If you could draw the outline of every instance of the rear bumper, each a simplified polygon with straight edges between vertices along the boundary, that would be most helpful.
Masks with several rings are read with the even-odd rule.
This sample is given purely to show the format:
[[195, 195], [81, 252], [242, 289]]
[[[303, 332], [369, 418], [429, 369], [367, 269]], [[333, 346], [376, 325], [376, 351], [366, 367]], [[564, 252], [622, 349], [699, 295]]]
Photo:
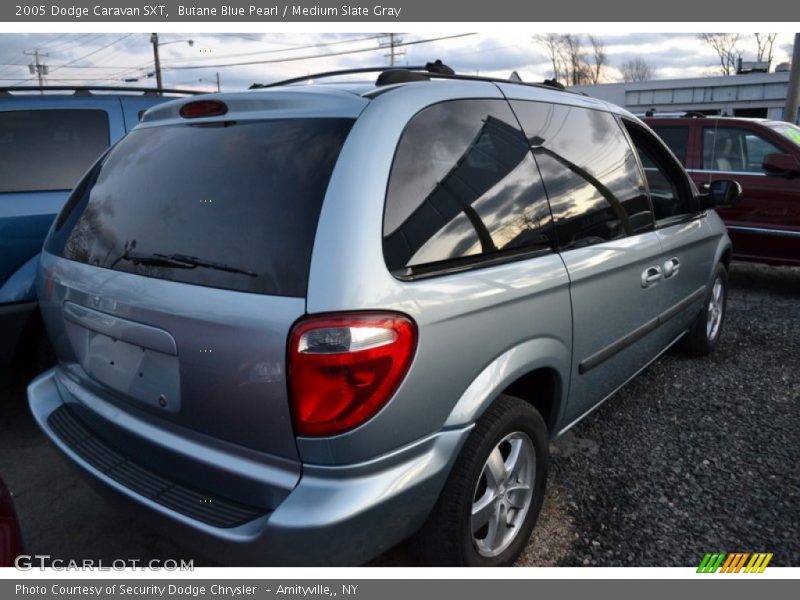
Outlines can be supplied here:
[[[273, 508], [247, 513], [252, 507], [235, 502], [230, 506], [212, 489], [207, 494], [189, 484], [171, 485], [168, 492], [157, 492], [153, 486], [164, 485], [164, 478], [138, 466], [130, 453], [122, 458], [73, 411], [56, 381], [56, 369], [40, 376], [29, 385], [28, 394], [31, 410], [40, 427], [55, 445], [82, 469], [100, 489], [143, 509], [146, 516], [184, 545], [209, 558], [232, 565], [355, 565], [364, 563], [407, 537], [420, 527], [437, 499], [459, 449], [471, 428], [443, 431], [394, 452], [360, 464], [335, 467], [304, 465], [298, 482]], [[206, 509], [191, 509], [191, 502], [210, 504], [218, 509], [211, 518]], [[264, 482], [266, 488], [280, 487], [286, 481]], [[273, 469], [276, 478], [282, 474]], [[213, 520], [225, 517], [228, 521]]]
[[0, 305], [0, 365], [4, 365], [10, 362], [16, 352], [20, 339], [20, 337], [29, 319], [37, 307], [37, 301], [31, 301], [29, 302], [20, 302], [4, 305]]

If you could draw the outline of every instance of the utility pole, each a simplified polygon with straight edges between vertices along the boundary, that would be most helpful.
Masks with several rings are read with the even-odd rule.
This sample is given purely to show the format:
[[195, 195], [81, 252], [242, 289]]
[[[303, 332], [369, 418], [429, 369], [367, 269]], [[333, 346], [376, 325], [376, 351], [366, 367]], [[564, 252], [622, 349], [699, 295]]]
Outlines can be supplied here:
[[221, 92], [221, 89], [219, 72], [216, 72], [216, 79], [217, 91], [218, 93]]
[[399, 49], [399, 45], [403, 43], [403, 38], [398, 36], [396, 33], [383, 34], [385, 37], [379, 41], [379, 46], [382, 48], [388, 48], [390, 53], [383, 55], [389, 58], [389, 66], [394, 67], [396, 63], [396, 59], [402, 57], [406, 51]]
[[800, 104], [800, 33], [796, 33], [794, 39], [794, 43], [789, 83], [787, 91], [787, 99], [784, 114], [784, 120], [794, 124], [797, 122], [798, 114], [798, 104]]
[[29, 65], [29, 73], [37, 75], [39, 87], [43, 89], [44, 77], [49, 74], [49, 68], [47, 65], [40, 63], [40, 57], [48, 57], [48, 53], [39, 53], [38, 49], [36, 49], [32, 52], [28, 51], [23, 51], [24, 55], [34, 56], [34, 64]]
[[157, 90], [159, 94], [162, 88], [162, 77], [159, 53], [159, 42], [157, 33], [152, 33], [150, 39], [153, 46], [154, 60], [156, 78]]

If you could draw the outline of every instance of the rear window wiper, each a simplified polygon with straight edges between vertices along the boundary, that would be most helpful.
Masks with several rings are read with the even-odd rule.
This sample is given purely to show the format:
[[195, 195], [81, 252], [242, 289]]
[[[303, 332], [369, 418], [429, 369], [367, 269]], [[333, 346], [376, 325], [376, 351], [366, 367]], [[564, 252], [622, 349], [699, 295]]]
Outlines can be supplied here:
[[252, 277], [258, 277], [257, 273], [251, 271], [221, 263], [196, 257], [178, 253], [165, 254], [161, 253], [153, 253], [149, 254], [132, 252], [128, 251], [119, 258], [137, 264], [176, 268], [193, 269], [197, 267], [206, 268], [246, 275]]

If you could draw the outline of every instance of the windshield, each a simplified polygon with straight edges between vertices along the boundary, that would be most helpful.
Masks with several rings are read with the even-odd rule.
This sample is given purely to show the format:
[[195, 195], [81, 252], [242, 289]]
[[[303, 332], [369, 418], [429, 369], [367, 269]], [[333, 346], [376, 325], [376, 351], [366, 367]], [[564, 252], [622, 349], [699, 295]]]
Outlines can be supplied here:
[[786, 122], [773, 122], [771, 123], [767, 123], [766, 125], [786, 138], [794, 143], [795, 145], [800, 146], [800, 127]]
[[252, 122], [158, 126], [133, 131], [93, 168], [68, 201], [47, 244], [47, 250], [65, 258], [110, 269], [206, 286], [285, 296], [305, 296], [311, 253], [321, 205], [333, 168], [352, 123], [352, 119], [304, 118]]

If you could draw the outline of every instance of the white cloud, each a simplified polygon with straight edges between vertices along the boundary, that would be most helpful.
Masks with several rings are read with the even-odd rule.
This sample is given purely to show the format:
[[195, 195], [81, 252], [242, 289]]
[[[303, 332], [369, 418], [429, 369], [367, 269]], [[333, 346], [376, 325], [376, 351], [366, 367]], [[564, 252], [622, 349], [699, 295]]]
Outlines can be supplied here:
[[[164, 86], [212, 89], [218, 71], [225, 90], [243, 89], [255, 82], [266, 82], [321, 71], [386, 64], [386, 50], [368, 33], [308, 33], [304, 34], [220, 33], [167, 33], [160, 33]], [[0, 35], [0, 85], [35, 85], [36, 80], [29, 75], [28, 65], [33, 59], [22, 52], [37, 49], [46, 56], [41, 60], [50, 66], [49, 83], [54, 84], [124, 84], [124, 79], [139, 78], [138, 85], [154, 86], [154, 80], [145, 76], [153, 71], [153, 52], [148, 33], [65, 33], [21, 34], [5, 33]], [[531, 35], [515, 32], [505, 35], [492, 33], [406, 46], [398, 64], [420, 64], [440, 58], [459, 72], [504, 77], [516, 69], [526, 81], [539, 81], [552, 75], [546, 55]], [[608, 80], [619, 76], [618, 67], [627, 59], [641, 56], [655, 68], [659, 78], [700, 76], [714, 72], [717, 56], [692, 33], [614, 33], [599, 36], [604, 43], [609, 62]], [[175, 68], [180, 66], [226, 64], [327, 54], [352, 50], [356, 53], [285, 62], [185, 70]], [[790, 60], [791, 34], [782, 33], [775, 44], [775, 64]], [[754, 59], [755, 45], [750, 35], [743, 34], [742, 47], [745, 59]], [[406, 43], [437, 36], [429, 31], [399, 34]], [[184, 42], [168, 43], [191, 38], [195, 43], [192, 48]]]

